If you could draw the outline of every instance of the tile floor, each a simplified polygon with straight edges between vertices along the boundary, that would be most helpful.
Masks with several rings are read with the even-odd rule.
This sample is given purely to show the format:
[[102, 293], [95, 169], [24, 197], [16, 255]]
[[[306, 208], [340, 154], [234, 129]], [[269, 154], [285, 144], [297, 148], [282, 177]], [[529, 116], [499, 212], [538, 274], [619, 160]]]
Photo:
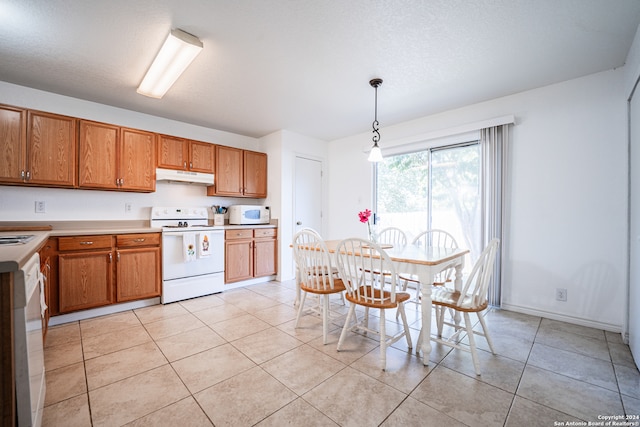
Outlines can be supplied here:
[[[387, 372], [380, 371], [377, 340], [350, 333], [345, 351], [335, 352], [343, 316], [333, 320], [330, 345], [322, 345], [321, 319], [305, 315], [301, 329], [295, 329], [294, 282], [272, 282], [172, 304], [155, 306], [52, 327], [46, 342], [47, 395], [43, 426], [338, 426], [552, 426], [573, 421], [597, 421], [599, 415], [640, 414], [640, 374], [618, 334], [501, 310], [492, 310], [485, 316], [498, 354], [481, 351], [482, 377], [475, 377], [469, 353], [435, 345], [429, 367], [423, 367], [422, 360], [408, 350], [403, 339], [387, 351]], [[419, 312], [411, 304], [407, 308], [414, 344], [419, 334]], [[344, 316], [348, 308], [336, 303], [333, 307]], [[486, 350], [486, 342], [478, 337], [479, 346]]]

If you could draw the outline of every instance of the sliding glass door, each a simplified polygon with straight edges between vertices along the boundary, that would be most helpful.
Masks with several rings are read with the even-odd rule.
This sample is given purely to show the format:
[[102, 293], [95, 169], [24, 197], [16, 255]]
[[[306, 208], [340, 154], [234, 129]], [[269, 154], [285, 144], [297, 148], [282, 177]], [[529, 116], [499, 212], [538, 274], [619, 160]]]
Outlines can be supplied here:
[[375, 210], [378, 230], [392, 226], [400, 228], [405, 231], [410, 242], [419, 232], [430, 229], [442, 229], [452, 234], [460, 246], [471, 249], [471, 265], [481, 251], [480, 145], [476, 142], [467, 144], [445, 147], [386, 157], [385, 161], [377, 164], [375, 176]]

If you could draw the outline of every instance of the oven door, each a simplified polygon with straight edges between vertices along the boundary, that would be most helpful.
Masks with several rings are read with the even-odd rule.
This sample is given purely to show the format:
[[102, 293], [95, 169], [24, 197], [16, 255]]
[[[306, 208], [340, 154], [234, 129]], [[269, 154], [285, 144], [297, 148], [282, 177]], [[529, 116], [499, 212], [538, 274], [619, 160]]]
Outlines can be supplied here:
[[197, 241], [199, 231], [191, 231], [189, 232], [163, 232], [162, 236], [163, 270], [163, 280], [172, 280], [182, 278], [191, 277], [215, 273], [224, 271], [224, 235], [223, 231], [215, 231], [209, 232], [211, 237], [210, 245], [211, 253], [208, 257], [196, 258], [189, 262], [185, 262], [185, 257], [183, 239], [185, 235], [193, 235]]

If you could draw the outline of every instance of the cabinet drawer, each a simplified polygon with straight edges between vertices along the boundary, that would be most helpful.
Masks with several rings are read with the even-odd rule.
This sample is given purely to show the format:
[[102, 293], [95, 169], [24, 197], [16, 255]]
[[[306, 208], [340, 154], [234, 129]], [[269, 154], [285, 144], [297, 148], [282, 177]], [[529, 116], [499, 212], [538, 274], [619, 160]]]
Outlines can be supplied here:
[[272, 237], [276, 237], [277, 233], [277, 229], [275, 228], [261, 228], [259, 229], [254, 229], [254, 237], [257, 238]]
[[142, 233], [138, 234], [134, 234], [116, 235], [116, 246], [120, 248], [125, 247], [148, 246], [158, 246], [160, 243], [160, 233]]
[[110, 249], [112, 246], [112, 239], [111, 235], [88, 235], [86, 236], [60, 237], [58, 243], [59, 251], [88, 250], [92, 249]]
[[253, 236], [253, 229], [235, 229], [233, 230], [226, 230], [225, 233], [225, 239], [227, 240], [242, 239], [251, 239]]

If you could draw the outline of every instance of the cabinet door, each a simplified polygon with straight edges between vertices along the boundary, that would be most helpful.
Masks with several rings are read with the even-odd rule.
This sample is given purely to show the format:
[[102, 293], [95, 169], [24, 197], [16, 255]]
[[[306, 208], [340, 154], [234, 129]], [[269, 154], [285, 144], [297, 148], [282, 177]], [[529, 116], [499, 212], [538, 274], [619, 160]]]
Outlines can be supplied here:
[[77, 120], [73, 118], [35, 111], [28, 111], [27, 138], [27, 183], [66, 187], [72, 187], [76, 185], [76, 146]]
[[243, 150], [235, 148], [223, 146], [215, 146], [215, 160], [216, 164], [215, 173], [215, 195], [239, 196], [242, 195], [243, 181], [242, 167], [243, 161]]
[[120, 169], [121, 189], [144, 192], [154, 192], [156, 183], [155, 174], [156, 163], [155, 146], [156, 148], [155, 134], [148, 132], [138, 130], [122, 128], [120, 159]]
[[189, 147], [190, 151], [190, 156], [189, 154], [190, 161], [189, 168], [191, 171], [208, 173], [214, 173], [214, 156], [215, 146], [209, 143], [194, 141], [190, 141]]
[[101, 123], [82, 121], [80, 123], [79, 148], [79, 186], [83, 188], [98, 188], [113, 189], [117, 188], [118, 170], [117, 166], [118, 160], [118, 149], [119, 127]]
[[113, 304], [113, 271], [112, 267], [113, 255], [110, 251], [96, 251], [62, 254], [58, 255], [59, 290], [59, 312], [63, 313]]
[[253, 278], [253, 261], [252, 240], [232, 240], [225, 243], [225, 283], [230, 283]]
[[277, 264], [277, 240], [275, 239], [254, 240], [254, 277], [258, 277], [276, 274], [277, 270], [276, 266]]
[[267, 198], [267, 156], [265, 153], [261, 153], [250, 151], [244, 151], [244, 196], [248, 197], [263, 198]]
[[2, 160], [0, 163], [0, 181], [14, 183], [23, 181], [26, 170], [25, 156], [26, 144], [26, 113], [24, 110], [5, 106], [0, 106], [0, 153], [2, 153]]
[[184, 170], [188, 169], [188, 145], [185, 139], [163, 135], [159, 135], [157, 147], [158, 155], [158, 167], [167, 169]]
[[117, 278], [116, 284], [117, 302], [122, 302], [144, 298], [148, 298], [160, 296], [161, 277], [160, 248], [156, 247], [151, 248], [119, 249], [116, 252]]

